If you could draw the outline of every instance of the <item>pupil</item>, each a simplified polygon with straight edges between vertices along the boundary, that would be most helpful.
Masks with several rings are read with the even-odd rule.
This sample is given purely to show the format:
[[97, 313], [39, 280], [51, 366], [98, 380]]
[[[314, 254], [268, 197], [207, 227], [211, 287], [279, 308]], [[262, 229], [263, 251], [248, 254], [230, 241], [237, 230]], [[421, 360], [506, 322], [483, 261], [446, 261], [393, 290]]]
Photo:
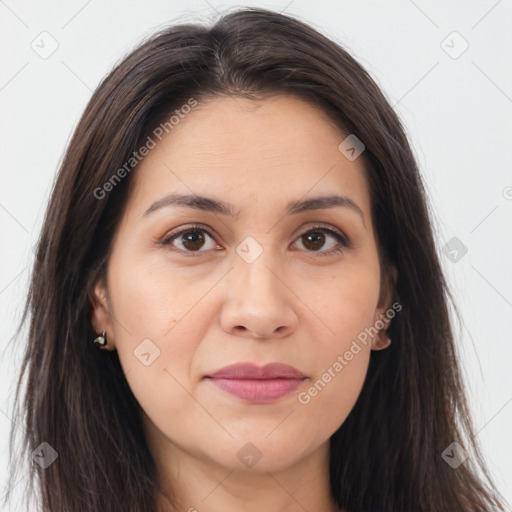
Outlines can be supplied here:
[[[306, 236], [307, 243], [306, 241], [305, 246], [311, 248], [315, 250], [319, 249], [323, 246], [324, 240], [323, 242], [324, 234], [320, 232], [315, 231], [310, 233], [304, 236]], [[311, 244], [314, 246], [312, 247], [311, 247], [307, 244]]]
[[[186, 234], [185, 233], [184, 240], [183, 244], [184, 242], [185, 247], [192, 249], [199, 249], [204, 241], [204, 237], [203, 237], [202, 233], [201, 233], [197, 231], [193, 231]], [[192, 247], [186, 245], [188, 244], [192, 244]]]

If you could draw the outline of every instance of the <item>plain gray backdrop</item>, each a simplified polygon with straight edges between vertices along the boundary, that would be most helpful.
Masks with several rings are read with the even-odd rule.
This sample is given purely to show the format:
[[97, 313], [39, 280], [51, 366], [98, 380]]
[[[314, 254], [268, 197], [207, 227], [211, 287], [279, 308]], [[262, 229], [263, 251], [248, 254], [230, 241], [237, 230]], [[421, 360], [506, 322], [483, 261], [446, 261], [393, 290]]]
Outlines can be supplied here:
[[370, 72], [403, 120], [427, 186], [434, 216], [440, 255], [465, 324], [457, 334], [478, 439], [499, 488], [512, 503], [512, 365], [512, 249], [510, 220], [512, 211], [512, 0], [452, 1], [399, 0], [384, 2], [282, 0], [244, 4], [201, 0], [194, 1], [76, 0], [65, 2], [0, 0], [0, 110], [1, 114], [0, 193], [0, 324], [2, 345], [0, 397], [0, 480], [4, 486], [7, 474], [8, 435], [12, 426], [12, 398], [25, 338], [17, 340], [13, 350], [5, 350], [17, 326], [26, 292], [33, 253], [53, 180], [67, 142], [93, 90], [111, 67], [143, 37], [173, 21], [212, 21], [221, 12], [241, 5], [269, 8], [299, 17], [341, 44]]

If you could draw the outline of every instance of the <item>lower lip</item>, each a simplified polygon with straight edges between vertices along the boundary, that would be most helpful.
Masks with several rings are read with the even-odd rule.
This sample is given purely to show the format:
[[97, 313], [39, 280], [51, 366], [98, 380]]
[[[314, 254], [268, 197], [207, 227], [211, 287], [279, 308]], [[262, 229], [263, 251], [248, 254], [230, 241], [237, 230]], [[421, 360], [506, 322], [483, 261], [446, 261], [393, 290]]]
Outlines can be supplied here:
[[274, 379], [239, 379], [211, 378], [210, 380], [221, 389], [230, 393], [246, 401], [263, 403], [272, 402], [287, 395], [299, 387], [303, 380], [299, 379], [278, 378]]

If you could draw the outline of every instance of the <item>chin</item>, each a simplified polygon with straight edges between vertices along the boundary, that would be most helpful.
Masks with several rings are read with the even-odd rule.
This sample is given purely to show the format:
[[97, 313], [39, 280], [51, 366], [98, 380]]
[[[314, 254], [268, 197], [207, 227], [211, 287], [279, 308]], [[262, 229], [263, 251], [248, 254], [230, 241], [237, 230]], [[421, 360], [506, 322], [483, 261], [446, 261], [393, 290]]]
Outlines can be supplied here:
[[306, 443], [299, 439], [293, 442], [273, 433], [266, 439], [257, 439], [248, 437], [246, 441], [236, 440], [231, 439], [227, 445], [222, 446], [218, 445], [219, 453], [211, 453], [211, 445], [209, 456], [216, 464], [223, 466], [230, 471], [256, 473], [277, 472], [288, 469], [305, 458], [318, 447], [314, 446], [306, 450]]

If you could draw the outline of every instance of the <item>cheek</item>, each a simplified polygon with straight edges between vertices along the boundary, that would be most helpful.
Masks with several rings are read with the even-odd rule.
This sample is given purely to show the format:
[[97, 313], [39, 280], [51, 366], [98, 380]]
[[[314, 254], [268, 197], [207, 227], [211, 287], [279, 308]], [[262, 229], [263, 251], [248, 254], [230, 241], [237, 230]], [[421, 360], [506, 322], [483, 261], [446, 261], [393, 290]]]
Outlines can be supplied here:
[[[177, 290], [181, 289], [177, 284], [155, 271], [155, 269], [134, 259], [124, 258], [113, 259], [109, 271], [109, 287], [112, 291], [111, 295], [114, 299], [113, 315], [121, 322], [126, 323], [126, 330], [130, 332], [134, 331], [149, 330], [155, 333], [160, 329], [164, 329], [164, 322], [170, 329], [169, 320], [173, 316], [181, 301], [177, 300]], [[183, 292], [180, 292], [180, 300], [183, 296]]]
[[[190, 370], [194, 355], [200, 342], [204, 337], [204, 326], [208, 323], [204, 308], [198, 302], [212, 284], [204, 283], [194, 287], [186, 286], [185, 279], [164, 274], [160, 268], [145, 265], [126, 258], [122, 261], [114, 259], [109, 272], [109, 286], [113, 300], [112, 316], [117, 350], [124, 372], [135, 396], [144, 409], [156, 407], [158, 403], [174, 404], [175, 408], [179, 409], [180, 385], [187, 386], [190, 379]], [[201, 323], [198, 319], [198, 313], [202, 315]]]
[[311, 338], [315, 340], [314, 355], [314, 372], [307, 388], [297, 397], [300, 404], [307, 409], [312, 416], [318, 418], [321, 432], [336, 430], [344, 421], [352, 409], [361, 391], [367, 372], [371, 350], [371, 340], [368, 329], [372, 326], [379, 295], [379, 275], [378, 266], [374, 264], [358, 271], [346, 272], [331, 276], [328, 286], [324, 286], [323, 292], [317, 289], [314, 293], [308, 292], [308, 303], [322, 321], [318, 323], [317, 333], [312, 333]]
[[162, 262], [160, 257], [156, 263], [152, 263], [150, 258], [123, 258], [112, 259], [109, 275], [109, 286], [115, 299], [112, 314], [126, 329], [119, 329], [115, 326], [115, 330], [123, 339], [128, 331], [139, 337], [153, 337], [167, 344], [169, 339], [187, 327], [188, 336], [193, 339], [190, 335], [189, 327], [197, 325], [193, 319], [201, 299], [209, 290], [215, 282], [211, 276], [194, 277], [184, 269], [175, 269], [167, 262]]
[[313, 418], [317, 429], [314, 442], [323, 440], [333, 434], [344, 422], [356, 403], [364, 384], [368, 368], [371, 350], [370, 339], [361, 335], [370, 324], [369, 320], [372, 316], [372, 311], [367, 304], [358, 309], [353, 303], [347, 303], [345, 311], [337, 316], [336, 320], [331, 322], [331, 326], [336, 331], [336, 336], [318, 337], [319, 343], [315, 343], [314, 357], [315, 363], [311, 378], [304, 389], [297, 396], [298, 407], [303, 409], [307, 418]]
[[316, 338], [322, 348], [322, 352], [332, 356], [333, 351], [344, 351], [348, 349], [351, 341], [367, 328], [373, 324], [379, 297], [380, 288], [379, 283], [380, 275], [377, 261], [370, 264], [357, 263], [341, 269], [336, 273], [332, 273], [317, 282], [317, 286], [301, 290], [302, 296], [307, 297], [307, 304], [319, 319]]

